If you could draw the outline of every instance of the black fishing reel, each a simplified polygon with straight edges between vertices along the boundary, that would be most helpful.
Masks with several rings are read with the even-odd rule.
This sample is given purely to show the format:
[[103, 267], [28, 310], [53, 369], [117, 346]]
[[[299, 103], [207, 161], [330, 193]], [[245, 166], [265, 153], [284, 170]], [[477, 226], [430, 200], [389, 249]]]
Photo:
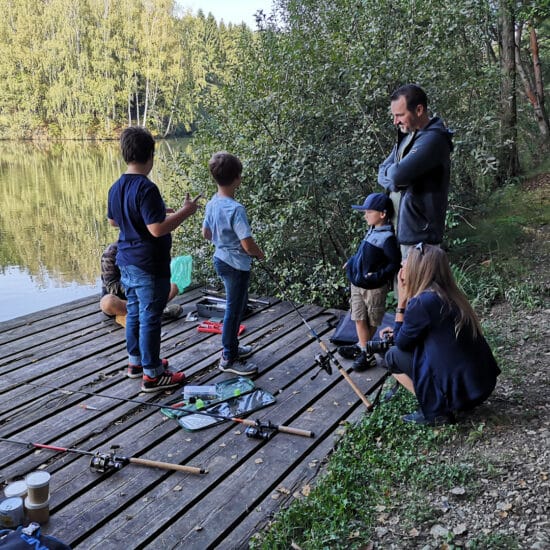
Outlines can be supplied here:
[[247, 437], [251, 438], [260, 439], [266, 441], [270, 440], [275, 434], [278, 428], [269, 422], [266, 424], [262, 424], [258, 419], [254, 426], [248, 426], [245, 431]]
[[328, 375], [332, 375], [333, 370], [332, 369], [330, 356], [327, 354], [317, 354], [315, 357], [315, 361], [314, 366], [318, 366], [320, 370], [316, 374], [311, 377], [311, 380], [314, 380], [319, 374], [323, 369]]
[[129, 461], [128, 458], [117, 456], [115, 451], [119, 446], [113, 446], [110, 453], [99, 453], [99, 452], [92, 456], [90, 463], [90, 468], [93, 472], [100, 473], [106, 473], [112, 471], [117, 471], [123, 468]]

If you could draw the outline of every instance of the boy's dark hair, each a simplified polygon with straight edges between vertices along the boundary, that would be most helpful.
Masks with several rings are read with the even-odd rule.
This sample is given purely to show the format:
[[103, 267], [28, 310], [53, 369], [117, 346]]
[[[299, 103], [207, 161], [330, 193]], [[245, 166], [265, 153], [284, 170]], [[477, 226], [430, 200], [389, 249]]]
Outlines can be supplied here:
[[128, 127], [121, 133], [120, 143], [122, 155], [127, 164], [132, 162], [142, 164], [146, 163], [152, 156], [154, 152], [155, 144], [154, 138], [146, 128], [140, 127]]
[[238, 157], [225, 151], [214, 153], [209, 162], [209, 169], [212, 176], [218, 185], [223, 186], [227, 186], [233, 183], [235, 179], [241, 175], [242, 171], [242, 164]]
[[403, 96], [405, 97], [408, 111], [413, 112], [418, 105], [423, 105], [425, 110], [427, 110], [428, 99], [426, 94], [423, 89], [416, 85], [412, 84], [408, 84], [400, 87], [393, 92], [390, 98], [391, 101], [395, 101]]

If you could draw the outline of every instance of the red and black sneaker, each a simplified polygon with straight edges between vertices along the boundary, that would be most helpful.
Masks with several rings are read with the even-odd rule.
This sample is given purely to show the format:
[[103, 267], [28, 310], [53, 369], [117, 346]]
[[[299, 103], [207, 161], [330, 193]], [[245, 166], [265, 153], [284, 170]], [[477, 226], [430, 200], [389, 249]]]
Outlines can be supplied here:
[[[141, 378], [143, 375], [143, 369], [141, 365], [130, 365], [129, 363], [127, 370], [127, 377], [132, 378]], [[164, 369], [168, 368], [169, 363], [167, 359], [161, 359], [162, 365]]]
[[141, 391], [151, 393], [174, 388], [184, 384], [185, 378], [185, 374], [182, 372], [176, 372], [166, 371], [162, 374], [155, 378], [152, 378], [146, 375], [143, 376], [143, 380], [141, 388]]

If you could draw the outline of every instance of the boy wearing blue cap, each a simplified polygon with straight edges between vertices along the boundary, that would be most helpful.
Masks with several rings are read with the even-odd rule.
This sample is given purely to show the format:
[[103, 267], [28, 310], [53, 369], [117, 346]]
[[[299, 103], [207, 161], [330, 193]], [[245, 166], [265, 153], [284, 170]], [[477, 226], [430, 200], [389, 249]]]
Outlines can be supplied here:
[[351, 205], [354, 210], [363, 211], [369, 229], [357, 251], [344, 265], [348, 279], [351, 284], [351, 319], [355, 322], [358, 339], [358, 345], [340, 347], [338, 351], [343, 357], [354, 358], [353, 369], [360, 372], [376, 365], [376, 361], [373, 355], [368, 355], [366, 351], [366, 343], [373, 338], [376, 328], [382, 321], [385, 310], [385, 301], [392, 280], [400, 268], [401, 254], [393, 228], [390, 221], [393, 214], [393, 205], [389, 197], [382, 193], [374, 193], [367, 196], [363, 205]]

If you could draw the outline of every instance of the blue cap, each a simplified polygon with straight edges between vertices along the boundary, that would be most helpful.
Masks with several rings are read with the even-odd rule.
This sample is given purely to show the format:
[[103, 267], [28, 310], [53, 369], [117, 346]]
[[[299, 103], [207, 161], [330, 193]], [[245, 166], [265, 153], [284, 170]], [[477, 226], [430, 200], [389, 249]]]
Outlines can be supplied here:
[[393, 213], [393, 205], [391, 200], [387, 194], [381, 193], [373, 193], [368, 195], [363, 204], [364, 205], [352, 205], [353, 209], [362, 211], [369, 210], [374, 210], [382, 212], [386, 212], [390, 217]]

